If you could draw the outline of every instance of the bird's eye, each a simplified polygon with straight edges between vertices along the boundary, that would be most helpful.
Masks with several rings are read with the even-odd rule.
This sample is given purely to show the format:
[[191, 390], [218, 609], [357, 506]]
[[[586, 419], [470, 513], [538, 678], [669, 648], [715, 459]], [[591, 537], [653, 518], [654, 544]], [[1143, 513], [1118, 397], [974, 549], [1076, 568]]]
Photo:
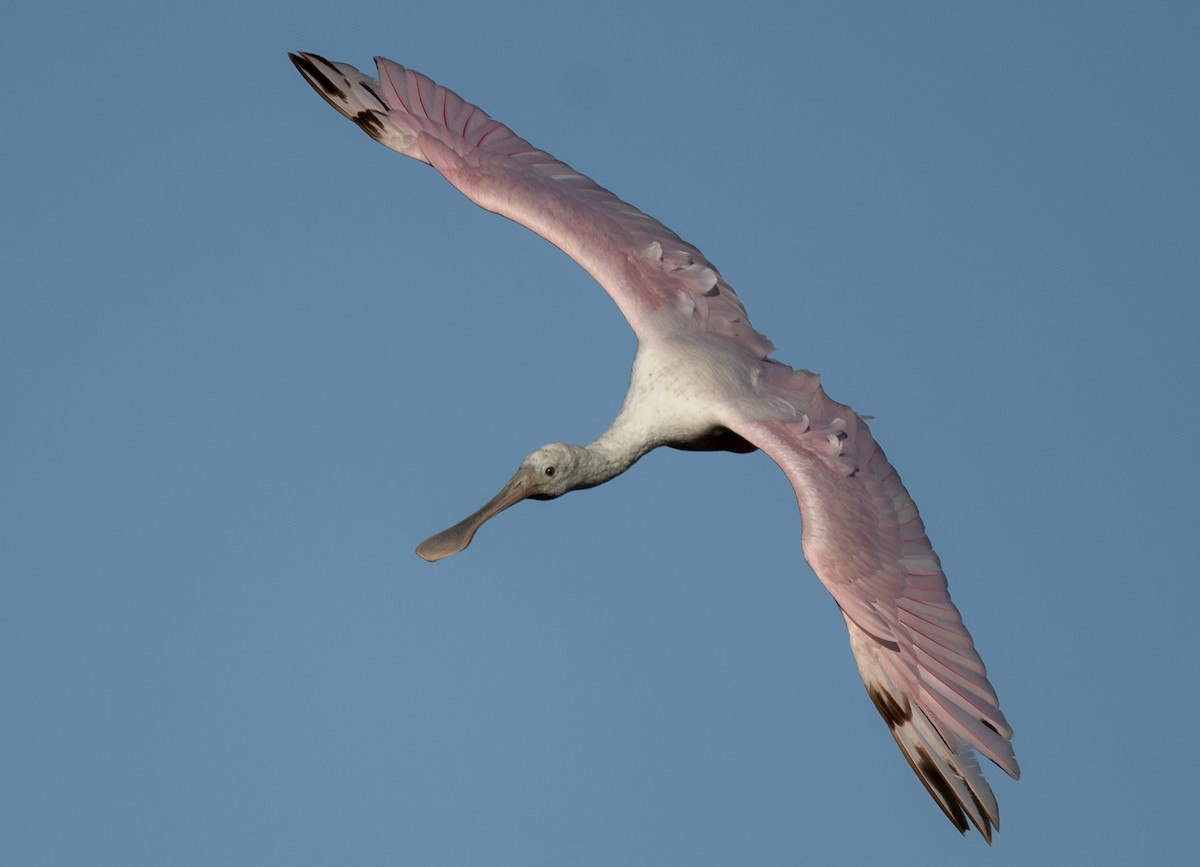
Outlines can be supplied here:
[[544, 471], [544, 474], [548, 477], [553, 477], [556, 471], [554, 466], [547, 466]]

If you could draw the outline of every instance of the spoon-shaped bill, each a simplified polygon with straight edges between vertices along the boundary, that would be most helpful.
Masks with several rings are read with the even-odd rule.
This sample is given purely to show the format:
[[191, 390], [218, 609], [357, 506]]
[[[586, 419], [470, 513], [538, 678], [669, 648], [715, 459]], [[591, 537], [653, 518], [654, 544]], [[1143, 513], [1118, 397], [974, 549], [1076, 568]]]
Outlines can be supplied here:
[[425, 560], [433, 562], [455, 554], [467, 547], [480, 526], [489, 519], [509, 507], [531, 495], [534, 491], [532, 473], [524, 468], [517, 472], [498, 494], [476, 512], [452, 527], [427, 539], [417, 547], [416, 553]]

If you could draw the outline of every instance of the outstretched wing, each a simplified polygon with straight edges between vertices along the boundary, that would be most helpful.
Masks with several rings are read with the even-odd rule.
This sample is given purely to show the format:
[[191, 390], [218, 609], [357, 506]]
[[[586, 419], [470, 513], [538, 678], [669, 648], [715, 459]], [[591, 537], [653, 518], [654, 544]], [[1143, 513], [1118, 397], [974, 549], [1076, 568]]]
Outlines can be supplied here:
[[978, 751], [1016, 779], [1020, 770], [1011, 745], [1012, 730], [1002, 712], [983, 663], [949, 594], [940, 563], [930, 544], [916, 506], [865, 423], [852, 409], [828, 399], [814, 374], [769, 363], [763, 377], [762, 388], [797, 411], [792, 418], [743, 418], [727, 425], [776, 461], [794, 486], [802, 517], [802, 544], [807, 560], [839, 605], [847, 623], [853, 653], [868, 692], [910, 764], [950, 820], [964, 833], [970, 820], [990, 843], [992, 828], [998, 827], [998, 807], [971, 749]]
[[668, 306], [706, 332], [739, 342], [761, 358], [774, 350], [769, 340], [751, 328], [741, 302], [705, 256], [666, 227], [524, 139], [428, 77], [384, 58], [377, 58], [378, 81], [347, 65], [331, 62], [314, 54], [289, 55], [305, 79], [337, 110], [386, 147], [431, 165], [473, 202], [527, 227], [563, 250], [589, 272], [611, 296], [637, 333], [646, 314]]

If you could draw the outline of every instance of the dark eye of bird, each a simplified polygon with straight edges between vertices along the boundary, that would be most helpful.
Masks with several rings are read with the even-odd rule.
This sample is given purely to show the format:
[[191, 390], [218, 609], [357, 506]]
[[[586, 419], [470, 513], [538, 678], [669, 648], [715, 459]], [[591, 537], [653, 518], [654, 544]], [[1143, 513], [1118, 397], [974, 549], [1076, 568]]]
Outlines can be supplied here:
[[555, 466], [549, 466], [545, 468], [544, 472], [547, 477], [551, 477], [555, 475]]

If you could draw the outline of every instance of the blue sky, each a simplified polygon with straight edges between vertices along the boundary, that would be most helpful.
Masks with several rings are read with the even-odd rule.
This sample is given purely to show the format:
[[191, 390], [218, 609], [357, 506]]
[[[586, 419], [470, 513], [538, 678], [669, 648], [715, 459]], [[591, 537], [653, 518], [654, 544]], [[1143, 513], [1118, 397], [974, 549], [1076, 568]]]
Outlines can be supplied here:
[[[0, 676], [3, 686], [0, 860], [19, 865], [562, 865], [1183, 863], [1190, 853], [1195, 761], [1196, 457], [1200, 239], [1200, 14], [1194, 4], [658, 4], [617, 0], [577, 10], [556, 3], [213, 4], [36, 4], [2, 14], [8, 45], [0, 275]], [[305, 49], [364, 67], [379, 52], [430, 75], [678, 231], [716, 263], [786, 362], [820, 371], [830, 394], [863, 412], [917, 500], [1015, 731], [1022, 781], [991, 772], [1003, 819], [994, 849], [952, 830], [904, 763], [860, 685], [836, 607], [802, 561], [794, 499], [783, 476], [765, 457], [655, 452], [614, 483], [550, 503], [525, 503], [487, 525], [468, 551], [434, 567], [411, 550], [485, 501], [537, 444], [593, 439], [619, 408], [634, 342], [614, 306], [572, 261], [523, 229], [475, 209], [431, 171], [373, 144], [314, 95], [285, 57]]]

